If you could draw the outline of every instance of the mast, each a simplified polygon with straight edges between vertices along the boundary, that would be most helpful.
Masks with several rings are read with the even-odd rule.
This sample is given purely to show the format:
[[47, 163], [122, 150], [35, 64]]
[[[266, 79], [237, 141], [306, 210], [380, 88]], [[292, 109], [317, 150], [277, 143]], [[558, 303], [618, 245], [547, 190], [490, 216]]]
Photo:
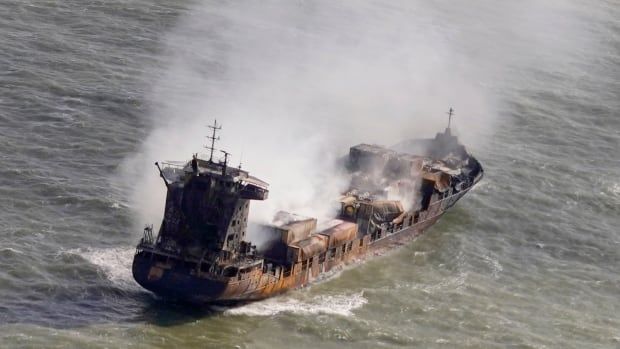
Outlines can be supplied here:
[[210, 155], [209, 162], [213, 162], [213, 156], [215, 141], [220, 140], [219, 135], [217, 138], [216, 135], [216, 131], [221, 130], [222, 126], [217, 124], [217, 120], [215, 118], [214, 125], [207, 125], [209, 126], [207, 127], [212, 129], [212, 134], [213, 135], [205, 137], [210, 140], [211, 140], [211, 146], [206, 145], [205, 148], [209, 150], [210, 150]]
[[449, 116], [449, 120], [447, 129], [450, 129], [452, 116], [454, 115], [454, 111], [452, 107], [448, 110], [450, 111], [447, 113]]

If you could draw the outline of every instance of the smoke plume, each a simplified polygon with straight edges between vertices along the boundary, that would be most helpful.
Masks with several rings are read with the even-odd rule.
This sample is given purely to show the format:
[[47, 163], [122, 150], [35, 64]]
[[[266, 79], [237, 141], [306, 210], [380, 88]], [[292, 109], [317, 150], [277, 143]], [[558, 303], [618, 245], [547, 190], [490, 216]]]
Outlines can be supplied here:
[[452, 106], [457, 110], [456, 129], [464, 129], [465, 142], [477, 140], [482, 126], [490, 125], [493, 102], [480, 82], [482, 74], [479, 63], [453, 43], [451, 29], [437, 23], [437, 10], [423, 1], [397, 3], [390, 1], [337, 2], [331, 1], [237, 1], [233, 2], [199, 2], [179, 19], [179, 23], [165, 39], [165, 70], [154, 72], [159, 77], [150, 97], [153, 131], [145, 141], [140, 152], [126, 161], [126, 171], [133, 184], [132, 200], [138, 211], [138, 223], [160, 223], [166, 190], [151, 163], [157, 160], [187, 160], [206, 144], [207, 126], [217, 119], [223, 126], [217, 147], [231, 152], [233, 165], [240, 163], [254, 175], [270, 183], [270, 198], [264, 202], [253, 202], [249, 218], [255, 221], [268, 221], [278, 209], [321, 218], [329, 215], [330, 203], [347, 183], [338, 173], [334, 161], [347, 153], [350, 146], [363, 142], [389, 146], [407, 138], [432, 136], [447, 125], [446, 110]]

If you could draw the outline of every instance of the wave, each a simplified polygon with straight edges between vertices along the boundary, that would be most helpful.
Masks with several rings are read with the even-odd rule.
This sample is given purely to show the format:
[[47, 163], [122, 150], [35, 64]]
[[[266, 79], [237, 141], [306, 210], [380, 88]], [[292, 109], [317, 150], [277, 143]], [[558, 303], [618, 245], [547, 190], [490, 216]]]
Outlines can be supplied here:
[[500, 263], [498, 259], [492, 257], [487, 255], [483, 255], [483, 260], [488, 264], [491, 269], [492, 274], [494, 278], [498, 278], [499, 274], [503, 272], [503, 267]]
[[308, 300], [298, 299], [291, 296], [286, 296], [276, 297], [234, 308], [223, 309], [224, 315], [239, 316], [271, 316], [283, 313], [290, 313], [298, 315], [310, 315], [319, 314], [338, 315], [348, 317], [353, 316], [353, 311], [360, 308], [368, 302], [362, 292], [351, 294], [329, 295], [315, 296]]
[[117, 286], [124, 289], [137, 290], [142, 290], [133, 278], [131, 269], [135, 248], [123, 247], [117, 247], [113, 248], [97, 248], [73, 249], [66, 252], [78, 255], [85, 259], [92, 264], [100, 268], [105, 274], [108, 279]]

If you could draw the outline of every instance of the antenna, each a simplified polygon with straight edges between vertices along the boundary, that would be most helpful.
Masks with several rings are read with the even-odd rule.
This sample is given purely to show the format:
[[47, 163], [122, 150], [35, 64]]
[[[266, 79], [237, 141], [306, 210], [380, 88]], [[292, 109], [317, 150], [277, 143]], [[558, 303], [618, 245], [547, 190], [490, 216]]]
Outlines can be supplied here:
[[239, 163], [238, 168], [240, 171], [242, 168], [242, 164], [243, 152], [241, 152]]
[[450, 111], [447, 113], [449, 116], [448, 129], [450, 128], [452, 116], [454, 115], [454, 111], [452, 107], [448, 110]]
[[213, 153], [215, 149], [214, 146], [216, 141], [220, 140], [219, 136], [217, 137], [216, 138], [216, 133], [217, 131], [222, 129], [222, 126], [217, 124], [217, 120], [215, 118], [214, 125], [208, 125], [208, 128], [210, 128], [214, 131], [212, 131], [212, 136], [207, 136], [206, 138], [210, 140], [211, 140], [211, 146], [205, 146], [205, 148], [210, 150], [210, 156], [209, 161], [213, 163]]

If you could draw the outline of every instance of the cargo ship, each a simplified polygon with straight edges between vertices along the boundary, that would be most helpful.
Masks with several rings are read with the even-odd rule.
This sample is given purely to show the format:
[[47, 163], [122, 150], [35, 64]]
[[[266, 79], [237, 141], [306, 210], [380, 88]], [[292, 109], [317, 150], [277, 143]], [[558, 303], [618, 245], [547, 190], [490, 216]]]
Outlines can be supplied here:
[[137, 246], [132, 267], [133, 277], [144, 288], [163, 298], [201, 304], [237, 304], [264, 299], [287, 291], [305, 286], [346, 265], [356, 263], [380, 250], [396, 248], [422, 234], [482, 179], [484, 172], [482, 167], [450, 131], [451, 109], [448, 127], [434, 138], [404, 141], [390, 148], [368, 144], [361, 144], [351, 147], [343, 165], [350, 178], [350, 186], [336, 198], [337, 209], [332, 220], [319, 223], [317, 219], [283, 211], [277, 212], [272, 222], [255, 227], [263, 242], [257, 247], [248, 236], [249, 207], [252, 200], [268, 200], [269, 185], [238, 167], [228, 166], [229, 153], [225, 152], [223, 161], [215, 161], [213, 157], [216, 132], [222, 128], [215, 122], [211, 139], [209, 159], [200, 159], [196, 153], [187, 163], [155, 163], [167, 189], [164, 217], [156, 236], [151, 226], [145, 228], [143, 237]]

